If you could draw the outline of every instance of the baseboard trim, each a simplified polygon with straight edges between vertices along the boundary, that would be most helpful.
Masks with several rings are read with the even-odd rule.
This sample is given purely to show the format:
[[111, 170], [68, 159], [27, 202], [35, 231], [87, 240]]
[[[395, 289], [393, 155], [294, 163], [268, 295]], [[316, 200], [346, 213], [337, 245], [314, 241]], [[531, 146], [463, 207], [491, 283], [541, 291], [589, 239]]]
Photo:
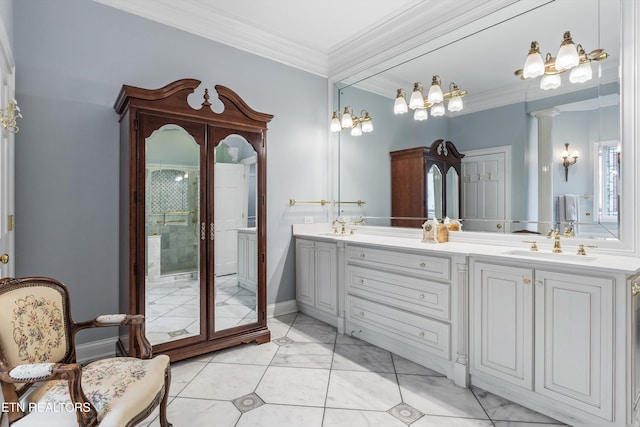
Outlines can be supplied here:
[[277, 316], [298, 312], [298, 308], [296, 300], [290, 300], [286, 301], [276, 303], [267, 305], [267, 318], [271, 318]]
[[114, 357], [116, 353], [116, 345], [118, 338], [116, 337], [93, 341], [88, 343], [80, 344], [76, 345], [76, 358], [79, 363], [83, 363], [94, 360], [103, 358]]

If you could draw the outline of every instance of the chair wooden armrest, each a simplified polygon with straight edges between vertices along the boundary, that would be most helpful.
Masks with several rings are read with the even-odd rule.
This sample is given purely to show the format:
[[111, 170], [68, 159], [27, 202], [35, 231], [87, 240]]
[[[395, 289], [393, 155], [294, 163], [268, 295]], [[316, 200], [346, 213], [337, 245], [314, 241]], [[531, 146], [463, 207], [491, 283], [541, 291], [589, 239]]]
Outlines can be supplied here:
[[[0, 363], [0, 379], [5, 383], [26, 383], [43, 382], [55, 380], [64, 380], [68, 381], [70, 398], [74, 405], [79, 426], [90, 427], [98, 425], [97, 412], [94, 406], [84, 393], [81, 386], [81, 382], [82, 366], [76, 363], [40, 363], [19, 365], [10, 370], [6, 366], [1, 360]], [[7, 415], [11, 423], [25, 416], [23, 409], [19, 404], [7, 405]], [[16, 395], [13, 401], [17, 403], [18, 399]]]
[[88, 321], [75, 323], [72, 327], [72, 331], [73, 335], [80, 330], [98, 327], [130, 326], [133, 334], [139, 357], [142, 359], [150, 359], [152, 356], [152, 346], [146, 337], [145, 330], [145, 317], [141, 314], [111, 314], [107, 315], [102, 315]]

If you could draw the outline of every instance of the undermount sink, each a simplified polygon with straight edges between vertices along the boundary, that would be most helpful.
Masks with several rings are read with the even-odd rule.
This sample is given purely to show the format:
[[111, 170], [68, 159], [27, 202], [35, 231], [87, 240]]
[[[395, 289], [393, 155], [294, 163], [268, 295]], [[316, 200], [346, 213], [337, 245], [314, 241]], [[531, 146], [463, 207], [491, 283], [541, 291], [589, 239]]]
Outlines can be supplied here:
[[590, 262], [596, 260], [596, 257], [573, 254], [564, 253], [556, 253], [535, 251], [523, 250], [510, 250], [502, 253], [508, 255], [522, 256], [527, 257], [553, 260], [560, 261]]

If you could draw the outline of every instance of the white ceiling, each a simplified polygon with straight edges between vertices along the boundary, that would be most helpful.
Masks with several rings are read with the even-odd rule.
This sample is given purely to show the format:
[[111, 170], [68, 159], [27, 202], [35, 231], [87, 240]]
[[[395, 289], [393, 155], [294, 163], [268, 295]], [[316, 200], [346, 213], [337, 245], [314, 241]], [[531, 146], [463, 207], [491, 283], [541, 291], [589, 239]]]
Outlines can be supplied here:
[[587, 51], [603, 46], [612, 56], [606, 62], [615, 80], [619, 61], [619, 25], [606, 23], [619, 21], [619, 0], [323, 0], [319, 1], [277, 0], [93, 0], [125, 11], [338, 81], [352, 83], [360, 81], [358, 86], [384, 96], [395, 97], [395, 89], [402, 87], [409, 92], [414, 81], [422, 81], [427, 87], [433, 74], [441, 75], [443, 86], [453, 81], [470, 93], [467, 98], [474, 110], [505, 104], [512, 99], [535, 98], [543, 95], [522, 94], [532, 85], [520, 81], [512, 75], [516, 68], [521, 68], [532, 40], [539, 40], [543, 53], [548, 51], [555, 55], [564, 31], [570, 30], [576, 43], [582, 43]]

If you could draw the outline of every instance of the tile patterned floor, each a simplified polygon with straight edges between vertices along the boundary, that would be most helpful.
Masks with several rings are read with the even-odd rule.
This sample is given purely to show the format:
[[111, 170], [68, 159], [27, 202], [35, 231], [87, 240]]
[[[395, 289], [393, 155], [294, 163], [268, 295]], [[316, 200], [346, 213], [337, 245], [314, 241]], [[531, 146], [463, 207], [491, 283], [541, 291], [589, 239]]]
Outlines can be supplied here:
[[[200, 325], [199, 316], [199, 282], [197, 278], [187, 277], [178, 276], [177, 280], [165, 279], [147, 283], [146, 314], [146, 334], [152, 344], [156, 344], [184, 338], [198, 334]], [[251, 291], [239, 286], [236, 274], [216, 277], [216, 329], [220, 330], [243, 324], [256, 322], [256, 294]]]
[[[558, 427], [559, 422], [477, 388], [465, 389], [456, 386], [444, 376], [363, 341], [337, 333], [334, 328], [302, 314], [292, 314], [268, 320], [273, 341], [262, 345], [249, 344], [220, 351], [192, 359], [173, 363], [168, 416], [174, 427], [249, 427], [404, 427]], [[141, 425], [159, 427], [156, 411]]]

